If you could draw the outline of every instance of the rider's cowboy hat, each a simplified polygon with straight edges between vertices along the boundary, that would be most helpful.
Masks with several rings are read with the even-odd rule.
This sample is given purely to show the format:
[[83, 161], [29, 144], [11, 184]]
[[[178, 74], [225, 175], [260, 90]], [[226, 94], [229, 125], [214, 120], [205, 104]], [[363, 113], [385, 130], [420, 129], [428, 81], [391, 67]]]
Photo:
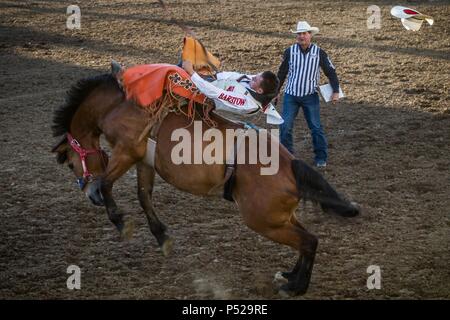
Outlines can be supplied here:
[[293, 33], [307, 32], [311, 32], [312, 35], [316, 34], [319, 32], [319, 28], [315, 27], [311, 27], [306, 21], [299, 21], [297, 25], [297, 26], [296, 30], [289, 30]]
[[433, 25], [434, 19], [430, 16], [421, 13], [416, 10], [409, 8], [401, 6], [396, 6], [391, 9], [391, 14], [395, 17], [400, 18], [402, 23], [404, 27], [408, 30], [418, 31], [422, 25], [423, 21], [427, 21], [428, 25]]

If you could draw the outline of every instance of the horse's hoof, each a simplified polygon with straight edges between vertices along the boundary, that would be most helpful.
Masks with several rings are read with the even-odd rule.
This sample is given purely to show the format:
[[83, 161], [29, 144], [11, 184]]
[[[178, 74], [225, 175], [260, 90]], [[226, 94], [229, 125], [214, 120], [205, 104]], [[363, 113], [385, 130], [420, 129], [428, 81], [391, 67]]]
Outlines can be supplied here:
[[172, 239], [168, 237], [164, 242], [162, 246], [161, 247], [162, 252], [165, 257], [166, 257], [172, 252], [173, 246], [173, 241]]
[[290, 283], [285, 283], [287, 284], [284, 284], [279, 288], [278, 293], [281, 297], [287, 298], [299, 295], [304, 295], [306, 292], [306, 288], [305, 290], [301, 289], [294, 289], [288, 284]]
[[283, 272], [279, 271], [274, 275], [273, 283], [278, 284], [284, 284], [288, 282], [287, 278], [283, 276]]
[[134, 221], [130, 219], [124, 222], [124, 225], [121, 231], [121, 240], [124, 241], [129, 240], [133, 237], [134, 227]]
[[290, 291], [284, 290], [280, 288], [278, 291], [278, 294], [280, 297], [285, 299], [290, 298], [293, 296], [292, 291]]

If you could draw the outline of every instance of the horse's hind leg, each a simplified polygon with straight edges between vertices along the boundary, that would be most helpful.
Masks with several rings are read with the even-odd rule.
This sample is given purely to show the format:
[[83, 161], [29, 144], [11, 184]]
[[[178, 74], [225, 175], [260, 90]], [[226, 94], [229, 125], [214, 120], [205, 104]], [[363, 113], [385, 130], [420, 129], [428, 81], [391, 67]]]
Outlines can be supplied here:
[[138, 195], [141, 206], [143, 209], [147, 218], [150, 229], [152, 233], [155, 237], [164, 255], [167, 256], [171, 251], [173, 243], [172, 239], [168, 236], [166, 234], [167, 227], [160, 221], [153, 210], [152, 201], [152, 195], [155, 173], [154, 169], [143, 163], [137, 163], [136, 165], [138, 182]]
[[317, 237], [310, 233], [296, 220], [294, 216], [288, 213], [278, 213], [265, 216], [275, 216], [280, 217], [284, 216], [289, 218], [279, 220], [271, 223], [267, 220], [256, 220], [255, 217], [263, 217], [264, 215], [244, 215], [244, 219], [248, 226], [260, 234], [276, 242], [287, 245], [291, 247], [299, 252], [299, 259], [291, 272], [284, 272], [282, 275], [289, 281], [280, 287], [280, 292], [284, 292], [291, 295], [305, 294], [308, 288], [310, 280], [316, 251], [318, 243]]
[[[281, 276], [288, 280], [290, 280], [292, 281], [298, 272], [302, 264], [302, 257], [301, 253], [297, 262], [292, 271], [282, 272], [281, 271]], [[295, 226], [308, 233], [307, 231], [300, 223], [296, 218], [295, 215], [292, 215], [290, 219], [290, 222]]]
[[283, 276], [288, 279], [288, 283], [282, 285], [279, 291], [284, 291], [290, 295], [305, 294], [308, 288], [312, 272], [318, 242], [317, 237], [305, 230], [305, 229], [291, 223], [287, 223], [285, 226], [272, 229], [266, 236], [273, 240], [290, 246], [299, 251], [299, 257], [297, 262], [292, 271], [283, 273]]

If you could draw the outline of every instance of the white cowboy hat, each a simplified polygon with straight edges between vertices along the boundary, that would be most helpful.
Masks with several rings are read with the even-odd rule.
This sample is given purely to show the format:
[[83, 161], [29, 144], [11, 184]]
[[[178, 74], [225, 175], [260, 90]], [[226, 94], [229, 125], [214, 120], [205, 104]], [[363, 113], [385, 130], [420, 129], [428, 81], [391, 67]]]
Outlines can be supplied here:
[[315, 27], [311, 27], [306, 21], [299, 21], [297, 25], [297, 29], [295, 30], [289, 30], [293, 33], [307, 32], [311, 32], [312, 35], [316, 34], [319, 32], [319, 28]]
[[427, 21], [428, 25], [433, 25], [434, 19], [430, 16], [421, 13], [416, 10], [406, 7], [400, 6], [396, 6], [391, 9], [391, 14], [395, 17], [400, 18], [402, 23], [404, 27], [408, 30], [418, 31], [422, 25], [423, 21]]

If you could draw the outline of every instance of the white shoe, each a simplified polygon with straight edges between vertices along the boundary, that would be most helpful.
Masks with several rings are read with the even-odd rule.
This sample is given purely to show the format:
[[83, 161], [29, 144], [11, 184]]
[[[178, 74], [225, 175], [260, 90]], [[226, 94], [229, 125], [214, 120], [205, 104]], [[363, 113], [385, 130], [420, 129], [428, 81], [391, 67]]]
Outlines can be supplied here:
[[316, 162], [316, 167], [319, 168], [325, 168], [327, 165], [328, 164], [324, 161], [318, 161], [320, 162]]

